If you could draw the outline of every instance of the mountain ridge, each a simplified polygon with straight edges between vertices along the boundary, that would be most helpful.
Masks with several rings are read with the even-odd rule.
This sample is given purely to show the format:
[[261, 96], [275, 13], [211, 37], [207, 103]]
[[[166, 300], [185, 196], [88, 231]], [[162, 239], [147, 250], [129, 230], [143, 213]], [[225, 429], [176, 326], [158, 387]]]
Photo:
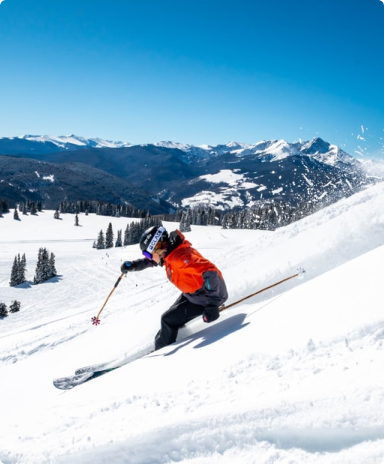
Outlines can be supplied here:
[[[343, 196], [347, 196], [374, 181], [364, 170], [362, 163], [339, 148], [317, 137], [309, 141], [290, 143], [284, 140], [260, 141], [253, 145], [235, 142], [213, 146], [209, 145], [193, 146], [168, 141], [151, 144], [132, 145], [125, 142], [112, 142], [75, 136], [26, 136], [15, 138], [0, 138], [0, 155], [9, 155], [16, 159], [32, 159], [50, 163], [53, 171], [55, 165], [81, 163], [84, 177], [82, 181], [87, 183], [93, 194], [101, 199], [113, 197], [110, 175], [115, 177], [122, 190], [115, 196], [115, 201], [126, 201], [123, 185], [137, 188], [148, 194], [148, 202], [138, 201], [141, 205], [153, 201], [159, 205], [162, 201], [164, 206], [153, 209], [157, 213], [166, 209], [195, 206], [212, 207], [227, 210], [234, 207], [243, 208], [252, 207], [267, 201], [279, 201], [296, 204], [304, 202], [332, 203]], [[103, 185], [99, 171], [106, 172], [105, 183], [111, 187], [108, 193], [99, 188], [92, 188], [92, 175], [97, 177], [96, 185]], [[2, 173], [0, 196], [4, 194], [4, 186], [11, 184], [12, 178]], [[41, 191], [42, 196], [50, 203], [49, 192]], [[26, 170], [21, 165], [26, 162], [21, 160], [17, 169], [20, 173]], [[98, 170], [98, 174], [90, 170], [87, 174], [84, 165]], [[135, 199], [132, 195], [129, 201], [135, 205]], [[72, 186], [72, 192], [79, 187]]]

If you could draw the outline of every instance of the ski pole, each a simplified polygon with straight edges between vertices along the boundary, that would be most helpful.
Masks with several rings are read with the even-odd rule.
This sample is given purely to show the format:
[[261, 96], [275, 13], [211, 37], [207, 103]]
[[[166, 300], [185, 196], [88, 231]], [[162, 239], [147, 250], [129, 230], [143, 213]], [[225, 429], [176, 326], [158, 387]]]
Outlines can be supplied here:
[[284, 279], [277, 282], [260, 290], [234, 302], [228, 305], [224, 305], [219, 308], [220, 312], [225, 310], [242, 302], [263, 292], [283, 283], [287, 281], [296, 277], [298, 277], [305, 274], [305, 270], [303, 269], [299, 269], [297, 273]]
[[92, 324], [95, 325], [99, 325], [100, 323], [99, 315], [100, 317], [100, 315], [107, 303], [112, 294], [120, 282], [124, 275], [124, 273], [122, 273], [117, 280], [113, 288], [109, 294], [104, 304], [100, 310], [97, 316], [93, 317], [92, 318]]

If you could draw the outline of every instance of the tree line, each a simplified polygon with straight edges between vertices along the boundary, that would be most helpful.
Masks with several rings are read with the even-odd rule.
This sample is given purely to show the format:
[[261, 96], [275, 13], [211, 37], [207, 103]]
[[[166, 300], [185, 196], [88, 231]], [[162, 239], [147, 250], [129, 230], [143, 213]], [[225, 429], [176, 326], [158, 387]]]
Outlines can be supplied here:
[[[169, 213], [154, 216], [160, 221], [180, 222], [184, 228], [187, 221], [191, 225], [214, 225], [221, 226], [225, 229], [255, 229], [272, 230], [289, 224], [312, 214], [328, 204], [317, 201], [309, 201], [298, 204], [292, 204], [288, 202], [268, 200], [248, 208], [237, 208], [229, 210], [224, 210], [205, 205], [199, 205], [192, 208], [179, 208]], [[59, 219], [61, 214], [69, 213], [77, 215], [81, 213], [87, 214], [92, 213], [103, 216], [136, 218], [141, 219], [140, 224], [150, 217], [150, 212], [138, 209], [129, 205], [115, 204], [99, 201], [62, 201], [54, 214], [55, 219]], [[137, 242], [137, 238], [139, 226], [132, 226], [132, 230], [127, 231], [118, 238], [116, 247]], [[18, 205], [19, 211], [23, 211], [23, 214], [36, 214], [43, 209], [40, 202], [27, 201]], [[108, 248], [114, 244], [105, 236], [96, 239], [96, 248], [101, 248], [104, 241], [104, 247]], [[0, 200], [0, 217], [2, 212], [10, 212], [6, 201]], [[15, 219], [20, 220], [16, 206], [14, 214]], [[77, 217], [74, 225], [79, 225]], [[136, 237], [132, 242], [130, 236]]]
[[127, 224], [123, 238], [122, 229], [117, 231], [117, 238], [114, 244], [114, 235], [112, 223], [109, 224], [105, 232], [101, 229], [97, 238], [93, 243], [93, 248], [100, 249], [106, 249], [114, 247], [112, 246], [119, 247], [126, 246], [138, 243], [143, 233], [149, 228], [153, 226], [161, 226], [163, 221], [157, 216], [152, 217], [148, 213], [145, 218], [140, 221], [133, 221]]

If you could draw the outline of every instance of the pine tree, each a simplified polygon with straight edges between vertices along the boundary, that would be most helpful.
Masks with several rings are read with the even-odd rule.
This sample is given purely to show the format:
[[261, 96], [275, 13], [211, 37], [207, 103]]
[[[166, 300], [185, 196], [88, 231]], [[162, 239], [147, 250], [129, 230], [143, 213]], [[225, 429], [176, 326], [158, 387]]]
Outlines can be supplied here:
[[122, 247], [122, 230], [118, 230], [117, 233], [117, 238], [115, 243], [115, 247]]
[[20, 254], [18, 254], [17, 257], [15, 256], [11, 272], [10, 285], [11, 287], [22, 284], [26, 281], [25, 277], [26, 267], [26, 261], [25, 254], [23, 254], [23, 256], [20, 260]]
[[20, 311], [21, 303], [19, 301], [15, 300], [15, 302], [14, 300], [10, 306], [9, 311], [10, 313], [14, 313]]
[[32, 200], [30, 203], [30, 210], [32, 215], [36, 215], [37, 214], [37, 210], [35, 204], [34, 200], [33, 202]]
[[[52, 263], [49, 257], [48, 252], [46, 248], [40, 248], [39, 251], [34, 280], [34, 284], [39, 284], [44, 282], [48, 280], [54, 276], [52, 268]], [[51, 257], [52, 260], [52, 254]], [[53, 258], [54, 261], [54, 255]]]
[[105, 248], [112, 248], [113, 246], [113, 240], [114, 236], [113, 232], [112, 223], [109, 223], [106, 233], [105, 244]]
[[7, 317], [8, 316], [8, 312], [7, 307], [5, 303], [1, 303], [0, 301], [0, 319], [3, 318]]
[[182, 232], [189, 232], [191, 231], [191, 227], [190, 214], [189, 210], [185, 212], [183, 212], [181, 220], [179, 226], [179, 230]]
[[124, 240], [123, 245], [126, 246], [130, 244], [130, 228], [128, 223], [124, 232]]
[[105, 243], [104, 234], [102, 230], [100, 230], [99, 235], [97, 239], [96, 245], [96, 249], [104, 249], [106, 248]]
[[54, 253], [51, 252], [49, 259], [50, 272], [51, 276], [50, 278], [54, 277], [58, 274], [57, 273], [55, 265], [55, 257]]
[[26, 273], [27, 269], [26, 268], [26, 259], [25, 252], [22, 256], [22, 257], [19, 264], [19, 278], [20, 284], [26, 282]]
[[9, 283], [11, 287], [15, 286], [19, 284], [18, 277], [18, 264], [17, 257], [15, 256], [11, 272], [10, 282]]

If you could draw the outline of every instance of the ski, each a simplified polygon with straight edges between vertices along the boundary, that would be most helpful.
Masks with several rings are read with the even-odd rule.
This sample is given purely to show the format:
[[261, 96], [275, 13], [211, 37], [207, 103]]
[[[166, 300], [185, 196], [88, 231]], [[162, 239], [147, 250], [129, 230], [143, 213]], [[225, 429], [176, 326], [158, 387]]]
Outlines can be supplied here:
[[117, 367], [102, 369], [97, 371], [91, 372], [86, 372], [81, 374], [77, 374], [70, 376], [54, 379], [53, 383], [56, 388], [63, 390], [69, 390], [77, 386], [85, 383], [91, 380], [99, 377], [122, 366], [115, 366]]
[[69, 390], [77, 386], [99, 377], [105, 374], [150, 354], [154, 351], [152, 346], [149, 348], [147, 347], [121, 360], [108, 362], [86, 366], [76, 369], [75, 373], [74, 375], [53, 379], [53, 385], [57, 388], [63, 390]]

